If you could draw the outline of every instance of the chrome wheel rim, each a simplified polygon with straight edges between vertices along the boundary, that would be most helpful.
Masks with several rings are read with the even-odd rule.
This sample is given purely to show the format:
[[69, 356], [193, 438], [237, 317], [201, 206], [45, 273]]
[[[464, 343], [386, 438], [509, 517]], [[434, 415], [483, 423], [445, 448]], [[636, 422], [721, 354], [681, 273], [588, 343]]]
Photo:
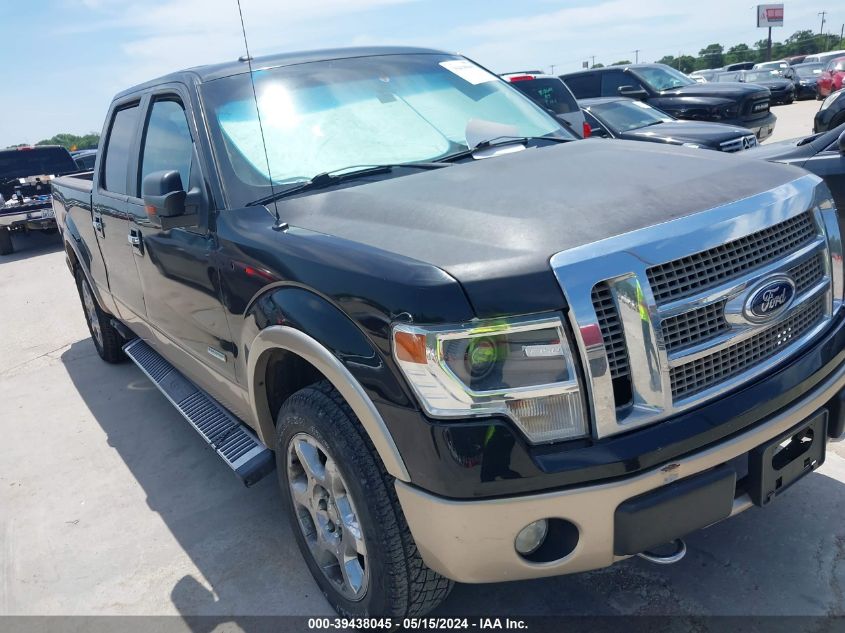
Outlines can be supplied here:
[[323, 574], [344, 597], [352, 601], [359, 601], [366, 595], [369, 579], [369, 568], [364, 537], [352, 497], [336, 463], [322, 443], [308, 433], [298, 433], [289, 441], [287, 453], [287, 475], [292, 499], [299, 526], [313, 557]]
[[83, 281], [81, 285], [82, 291], [83, 303], [88, 323], [92, 334], [97, 343], [102, 347], [102, 332], [94, 300], [87, 284]]

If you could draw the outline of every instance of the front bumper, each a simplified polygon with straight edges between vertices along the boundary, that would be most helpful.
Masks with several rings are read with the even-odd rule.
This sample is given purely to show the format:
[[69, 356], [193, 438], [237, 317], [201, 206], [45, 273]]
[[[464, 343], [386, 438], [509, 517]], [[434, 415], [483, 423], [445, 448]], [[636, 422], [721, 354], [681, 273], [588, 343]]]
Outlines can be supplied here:
[[773, 133], [777, 119], [774, 113], [769, 112], [766, 117], [749, 121], [738, 119], [734, 121], [723, 121], [723, 123], [745, 127], [753, 131], [757, 137], [758, 141], [763, 141]]
[[[458, 582], [476, 583], [526, 579], [579, 572], [606, 567], [627, 556], [615, 554], [614, 523], [617, 507], [633, 498], [738, 460], [760, 445], [778, 437], [826, 407], [830, 415], [829, 427], [841, 434], [845, 385], [845, 362], [840, 365], [798, 400], [785, 407], [751, 430], [740, 433], [698, 452], [669, 462], [638, 475], [601, 484], [533, 495], [474, 501], [457, 501], [436, 496], [400, 481], [396, 481], [396, 490], [407, 521], [423, 559], [430, 568]], [[514, 540], [518, 532], [529, 523], [543, 518], [560, 518], [577, 527], [577, 542], [571, 551], [558, 559], [545, 562], [531, 562], [520, 556], [514, 549]], [[740, 491], [733, 500], [730, 516], [739, 513], [753, 505], [750, 496]]]

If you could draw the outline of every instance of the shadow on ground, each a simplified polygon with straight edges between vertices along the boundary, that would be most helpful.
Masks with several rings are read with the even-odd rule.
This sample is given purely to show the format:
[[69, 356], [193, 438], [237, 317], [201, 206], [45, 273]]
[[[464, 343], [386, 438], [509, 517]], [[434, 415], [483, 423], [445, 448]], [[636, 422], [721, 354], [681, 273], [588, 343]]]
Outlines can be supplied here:
[[[281, 508], [274, 475], [246, 490], [189, 426], [132, 364], [108, 365], [99, 360], [88, 340], [75, 343], [61, 358], [71, 379], [109, 440], [145, 492], [149, 508], [160, 516], [211, 588], [187, 574], [170, 591], [172, 602], [183, 616], [215, 616], [188, 622], [197, 631], [211, 630], [220, 622], [237, 621], [250, 631], [249, 618], [239, 620], [239, 615], [325, 615], [332, 614], [305, 567]], [[688, 538], [689, 554], [680, 564], [662, 568], [634, 558], [604, 570], [573, 576], [481, 586], [459, 585], [435, 615], [447, 616], [566, 615], [821, 615], [845, 613], [845, 484], [835, 479], [814, 472], [765, 510], [755, 509]], [[625, 630], [636, 630], [636, 621], [626, 621]]]
[[28, 233], [12, 233], [12, 240], [14, 248], [14, 252], [10, 255], [0, 256], [0, 264], [22, 260], [31, 257], [55, 252], [62, 249], [62, 242], [61, 237], [58, 232], [48, 233], [41, 231], [33, 231]]

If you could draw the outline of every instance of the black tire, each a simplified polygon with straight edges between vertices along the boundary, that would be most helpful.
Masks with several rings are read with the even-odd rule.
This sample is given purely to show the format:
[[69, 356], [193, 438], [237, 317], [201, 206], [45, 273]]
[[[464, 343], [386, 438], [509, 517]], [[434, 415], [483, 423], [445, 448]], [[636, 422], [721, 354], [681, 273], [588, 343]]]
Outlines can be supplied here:
[[8, 228], [0, 229], [0, 256], [10, 255], [14, 252], [14, 248], [11, 237], [11, 232]]
[[100, 357], [108, 363], [120, 363], [126, 358], [122, 348], [125, 341], [111, 323], [111, 317], [104, 312], [98, 304], [96, 299], [85, 276], [80, 268], [76, 268], [75, 274], [77, 287], [91, 338]]
[[[453, 583], [425, 565], [416, 547], [398, 501], [391, 477], [385, 470], [362, 426], [344, 400], [328, 381], [322, 381], [295, 393], [284, 403], [278, 415], [276, 434], [276, 464], [285, 506], [300, 549], [319, 587], [337, 613], [344, 617], [387, 617], [398, 618], [424, 615], [441, 603], [449, 594]], [[318, 524], [309, 518], [309, 509], [294, 500], [290, 480], [296, 474], [289, 474], [289, 448], [303, 438], [314, 439], [325, 448], [326, 465], [330, 459], [339, 471], [347, 499], [351, 499], [355, 518], [366, 545], [364, 557], [358, 556], [359, 565], [366, 566], [368, 580], [361, 590], [362, 596], [350, 600], [318, 564], [305, 536], [302, 521], [313, 527]], [[329, 494], [329, 503], [336, 513], [335, 498]], [[333, 528], [332, 535], [337, 531], [347, 537], [344, 529]]]

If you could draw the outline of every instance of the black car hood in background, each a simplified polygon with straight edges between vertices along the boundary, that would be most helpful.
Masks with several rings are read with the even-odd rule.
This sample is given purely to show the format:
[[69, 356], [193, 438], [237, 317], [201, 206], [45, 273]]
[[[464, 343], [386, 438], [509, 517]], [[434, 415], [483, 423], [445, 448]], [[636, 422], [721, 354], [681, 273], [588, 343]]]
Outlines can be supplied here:
[[733, 98], [739, 96], [745, 96], [760, 92], [761, 88], [759, 85], [736, 82], [710, 82], [708, 83], [698, 83], [660, 92], [660, 96], [678, 95], [682, 96], [719, 97], [728, 97]]
[[[535, 311], [560, 305], [560, 295], [548, 259], [557, 252], [746, 198], [800, 177], [804, 172], [760, 161], [744, 161], [738, 170], [737, 157], [714, 152], [627, 141], [590, 139], [538, 148], [439, 169], [370, 182], [353, 181], [348, 187], [281, 200], [277, 206], [283, 220], [292, 225], [336, 236], [426, 262], [443, 269], [462, 284], [479, 318]], [[556, 292], [557, 302], [549, 306], [549, 295]]]
[[623, 133], [623, 138], [631, 140], [641, 140], [659, 142], [696, 143], [716, 148], [723, 142], [748, 135], [753, 135], [752, 131], [743, 127], [707, 122], [678, 120], [631, 130]]
[[794, 86], [792, 81], [784, 79], [772, 79], [772, 80], [749, 82], [749, 85], [753, 85], [762, 86], [770, 90], [777, 91], [788, 89]]

